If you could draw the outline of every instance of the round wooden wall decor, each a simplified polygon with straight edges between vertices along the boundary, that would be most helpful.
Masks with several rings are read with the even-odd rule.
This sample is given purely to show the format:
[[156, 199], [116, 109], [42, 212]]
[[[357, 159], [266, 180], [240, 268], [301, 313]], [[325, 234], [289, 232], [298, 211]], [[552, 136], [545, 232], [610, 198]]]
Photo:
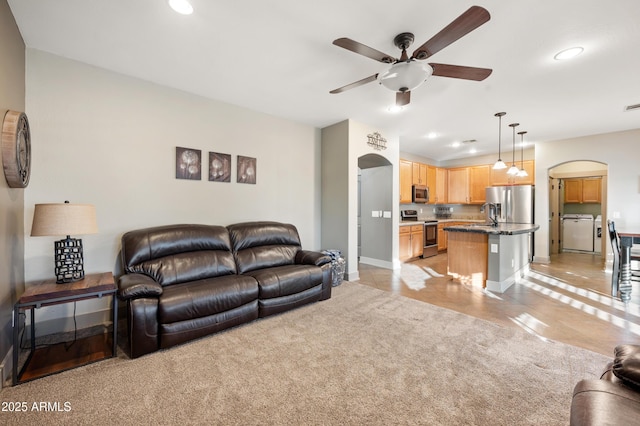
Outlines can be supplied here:
[[31, 154], [30, 131], [27, 117], [24, 113], [10, 110], [5, 113], [2, 129], [2, 158], [5, 177], [10, 188], [24, 188], [28, 185], [30, 176]]

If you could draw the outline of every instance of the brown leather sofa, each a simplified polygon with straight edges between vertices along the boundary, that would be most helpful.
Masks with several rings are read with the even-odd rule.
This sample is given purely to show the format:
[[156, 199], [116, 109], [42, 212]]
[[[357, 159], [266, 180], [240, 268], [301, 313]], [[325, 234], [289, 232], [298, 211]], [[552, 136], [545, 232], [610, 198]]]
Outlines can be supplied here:
[[297, 230], [293, 225], [274, 222], [248, 222], [228, 226], [194, 225], [173, 225], [136, 230], [123, 234], [121, 252], [124, 274], [118, 278], [118, 297], [126, 303], [128, 344], [132, 358], [176, 345], [260, 318], [331, 297], [331, 268], [330, 257], [318, 252], [302, 250]]
[[574, 426], [591, 425], [595, 426], [610, 425], [640, 425], [640, 345], [620, 345], [614, 349], [615, 360], [608, 364], [600, 379], [582, 380], [575, 386], [571, 406], [570, 425]]

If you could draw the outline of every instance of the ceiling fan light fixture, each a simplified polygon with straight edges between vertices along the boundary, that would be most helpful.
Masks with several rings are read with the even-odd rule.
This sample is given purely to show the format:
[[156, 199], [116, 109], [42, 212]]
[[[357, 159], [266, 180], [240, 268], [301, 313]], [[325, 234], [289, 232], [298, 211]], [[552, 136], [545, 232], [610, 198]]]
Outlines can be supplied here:
[[398, 62], [394, 64], [388, 69], [378, 75], [378, 80], [380, 84], [395, 92], [405, 92], [410, 91], [418, 87], [432, 75], [434, 69], [427, 63], [422, 63], [414, 61], [408, 61], [404, 62]]

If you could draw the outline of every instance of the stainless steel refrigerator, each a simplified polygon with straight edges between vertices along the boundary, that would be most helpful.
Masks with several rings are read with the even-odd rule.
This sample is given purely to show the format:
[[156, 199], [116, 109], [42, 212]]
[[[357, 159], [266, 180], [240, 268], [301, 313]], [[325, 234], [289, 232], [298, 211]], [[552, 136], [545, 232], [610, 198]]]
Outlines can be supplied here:
[[[530, 185], [519, 185], [515, 186], [499, 186], [486, 188], [486, 202], [496, 205], [496, 217], [498, 222], [511, 223], [534, 223], [534, 186]], [[484, 211], [488, 212], [489, 208]]]
[[[509, 223], [534, 223], [534, 185], [515, 185], [513, 186], [499, 186], [486, 188], [486, 202], [494, 204], [495, 212], [495, 216], [498, 222]], [[529, 260], [532, 261], [534, 253], [533, 238], [533, 233], [529, 233]], [[486, 207], [485, 212], [488, 215], [492, 209]], [[487, 223], [491, 219], [487, 216]]]

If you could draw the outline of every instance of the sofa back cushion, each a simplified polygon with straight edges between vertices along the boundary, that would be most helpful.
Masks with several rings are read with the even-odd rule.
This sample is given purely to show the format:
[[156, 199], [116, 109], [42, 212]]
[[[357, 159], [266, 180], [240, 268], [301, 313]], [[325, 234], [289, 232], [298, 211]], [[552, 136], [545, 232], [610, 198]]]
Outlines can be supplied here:
[[301, 248], [299, 235], [295, 226], [283, 223], [262, 221], [241, 223], [228, 226], [232, 246], [237, 265], [238, 273], [244, 273], [255, 270], [276, 266], [294, 264], [296, 254]]
[[122, 251], [123, 267], [127, 273], [141, 273], [151, 277], [163, 286], [225, 275], [236, 274], [236, 267], [231, 247], [227, 228], [220, 226], [198, 225], [172, 225], [137, 230], [125, 233], [122, 237]]

